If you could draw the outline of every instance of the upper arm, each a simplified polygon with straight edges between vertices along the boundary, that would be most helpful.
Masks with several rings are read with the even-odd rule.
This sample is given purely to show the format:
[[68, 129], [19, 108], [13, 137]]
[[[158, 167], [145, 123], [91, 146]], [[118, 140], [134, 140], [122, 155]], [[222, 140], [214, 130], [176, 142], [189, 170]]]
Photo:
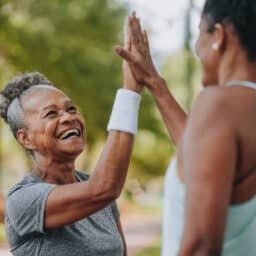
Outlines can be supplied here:
[[74, 222], [87, 217], [108, 205], [108, 204], [116, 198], [114, 198], [103, 190], [98, 187], [99, 184], [96, 184], [89, 181], [84, 181], [82, 182], [57, 186], [50, 192], [46, 202], [45, 213], [45, 228], [50, 228], [59, 227], [68, 224], [74, 223]]
[[[6, 207], [6, 211], [7, 219], [15, 231], [21, 236], [34, 232], [43, 233], [47, 227], [48, 228], [59, 227], [64, 225], [73, 223], [92, 214], [108, 205], [108, 204], [115, 199], [108, 195], [104, 190], [92, 188], [94, 185], [87, 181], [77, 183], [57, 186], [52, 184], [44, 183], [32, 183], [15, 187], [11, 192], [7, 198]], [[115, 218], [118, 218], [118, 210], [113, 210], [113, 214], [115, 214]]]
[[215, 251], [216, 255], [221, 251], [225, 227], [227, 211], [230, 200], [235, 172], [237, 156], [237, 138], [230, 117], [230, 110], [224, 99], [217, 94], [212, 96], [204, 92], [198, 99], [195, 104], [185, 130], [180, 155], [183, 168], [186, 186], [185, 219], [183, 238], [181, 249], [181, 255], [193, 255], [193, 252], [197, 252], [201, 251], [208, 252]]
[[23, 185], [18, 185], [12, 189], [8, 195], [6, 202], [6, 214], [7, 220], [11, 225], [17, 234], [21, 236], [29, 233], [36, 232], [40, 233], [44, 232], [44, 224], [45, 206], [48, 195], [53, 190], [55, 186], [51, 184], [41, 183], [33, 183], [29, 184]]

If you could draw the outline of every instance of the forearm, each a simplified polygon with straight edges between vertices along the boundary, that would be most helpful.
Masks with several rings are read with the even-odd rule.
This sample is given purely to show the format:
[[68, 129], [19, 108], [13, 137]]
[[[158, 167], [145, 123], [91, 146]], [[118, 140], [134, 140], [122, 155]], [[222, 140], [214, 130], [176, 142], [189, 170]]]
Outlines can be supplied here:
[[132, 151], [134, 136], [128, 133], [119, 131], [110, 131], [106, 144], [100, 157], [98, 161], [94, 171], [89, 181], [92, 183], [93, 190], [99, 190], [94, 193], [100, 193], [105, 194], [106, 198], [109, 195], [114, 198], [118, 197], [121, 191], [124, 184], [127, 172]]
[[93, 192], [100, 193], [106, 194], [106, 198], [109, 193], [114, 196], [114, 199], [118, 197], [124, 184], [132, 150], [134, 136], [137, 132], [139, 108], [141, 96], [133, 90], [127, 89], [120, 89], [117, 93], [107, 128], [109, 132], [108, 138], [105, 147], [97, 164], [93, 175], [90, 180], [93, 185]]
[[184, 129], [186, 123], [187, 117], [187, 115], [175, 99], [171, 94], [164, 79], [158, 77], [154, 79], [153, 78], [152, 83], [154, 83], [154, 87], [153, 85], [150, 90], [155, 99], [157, 105], [169, 134], [175, 145], [177, 145], [180, 139]]

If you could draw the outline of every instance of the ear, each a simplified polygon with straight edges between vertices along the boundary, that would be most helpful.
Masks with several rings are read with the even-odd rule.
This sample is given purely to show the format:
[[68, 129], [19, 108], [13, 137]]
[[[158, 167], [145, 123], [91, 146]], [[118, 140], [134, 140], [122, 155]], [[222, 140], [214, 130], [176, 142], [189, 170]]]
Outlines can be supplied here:
[[226, 33], [225, 29], [223, 25], [219, 23], [217, 23], [216, 22], [215, 27], [213, 34], [214, 39], [212, 40], [214, 40], [213, 44], [216, 45], [217, 49], [220, 50], [218, 49], [223, 49], [225, 45], [226, 37]]
[[35, 150], [35, 147], [30, 140], [26, 128], [22, 128], [18, 130], [16, 134], [16, 137], [19, 143], [25, 148], [29, 150]]

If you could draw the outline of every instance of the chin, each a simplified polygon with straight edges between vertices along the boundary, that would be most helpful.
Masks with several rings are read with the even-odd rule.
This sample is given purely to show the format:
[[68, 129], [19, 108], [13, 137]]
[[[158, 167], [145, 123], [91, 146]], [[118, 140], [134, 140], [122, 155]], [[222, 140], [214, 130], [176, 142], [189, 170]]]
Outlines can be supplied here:
[[77, 157], [84, 151], [85, 145], [83, 142], [78, 143], [78, 142], [76, 143], [67, 143], [66, 145], [62, 145], [62, 146], [58, 148], [58, 151], [60, 155], [65, 157], [66, 158], [72, 158], [72, 159]]
[[70, 149], [68, 150], [61, 150], [58, 155], [60, 155], [62, 159], [65, 159], [74, 160], [82, 153], [84, 149]]
[[66, 152], [72, 155], [77, 155], [81, 154], [84, 150], [84, 144], [80, 145], [72, 145], [65, 150]]

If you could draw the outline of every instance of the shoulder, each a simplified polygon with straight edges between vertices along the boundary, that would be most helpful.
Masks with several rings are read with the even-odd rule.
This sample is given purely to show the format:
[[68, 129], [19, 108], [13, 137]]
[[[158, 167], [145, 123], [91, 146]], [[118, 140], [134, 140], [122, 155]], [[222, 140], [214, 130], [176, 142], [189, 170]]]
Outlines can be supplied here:
[[211, 111], [215, 110], [219, 110], [221, 108], [228, 108], [230, 105], [230, 101], [231, 95], [229, 90], [228, 89], [230, 88], [215, 86], [211, 86], [213, 87], [208, 87], [203, 89], [198, 95], [193, 105], [193, 108], [197, 107], [201, 106], [200, 107], [204, 106], [207, 110], [211, 110]]
[[224, 124], [220, 122], [225, 120], [225, 125], [232, 121], [232, 111], [233, 107], [232, 100], [232, 96], [226, 87], [221, 87], [215, 86], [213, 87], [206, 88], [200, 92], [192, 106], [191, 115], [191, 119], [198, 121], [204, 121], [211, 125], [218, 124]]
[[236, 112], [229, 93], [228, 88], [220, 88], [216, 87], [208, 88], [204, 89], [197, 97], [194, 103], [186, 125], [183, 137], [183, 142], [185, 141], [185, 137], [193, 138], [193, 141], [201, 139], [206, 139], [206, 141], [213, 141], [216, 136], [219, 137], [237, 138], [238, 134], [237, 126], [236, 121]]
[[7, 195], [6, 202], [6, 211], [10, 208], [14, 208], [18, 205], [19, 205], [23, 204], [25, 208], [25, 203], [30, 204], [34, 201], [44, 200], [52, 189], [56, 187], [56, 185], [43, 182], [40, 178], [32, 174], [30, 174], [26, 176], [19, 182], [10, 189]]
[[7, 195], [7, 198], [13, 194], [14, 193], [24, 188], [34, 185], [38, 183], [41, 183], [40, 178], [38, 178], [35, 176], [31, 174], [27, 174], [29, 175], [24, 176], [21, 180], [12, 187], [10, 189]]

